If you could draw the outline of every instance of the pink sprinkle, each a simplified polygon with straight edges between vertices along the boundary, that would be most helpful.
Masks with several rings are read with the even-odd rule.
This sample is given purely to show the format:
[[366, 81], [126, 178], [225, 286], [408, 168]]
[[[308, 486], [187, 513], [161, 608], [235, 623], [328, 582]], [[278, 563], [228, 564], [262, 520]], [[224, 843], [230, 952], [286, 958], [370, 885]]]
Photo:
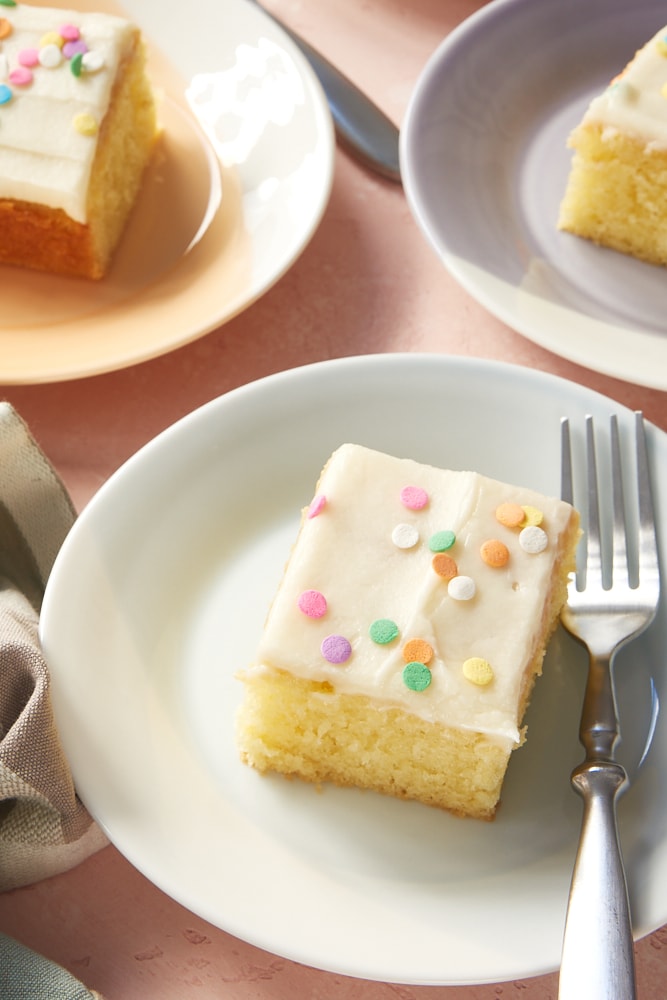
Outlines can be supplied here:
[[427, 504], [429, 499], [428, 494], [425, 490], [419, 487], [411, 486], [406, 486], [401, 491], [400, 497], [404, 506], [412, 510], [422, 510]]
[[319, 515], [326, 505], [326, 498], [323, 494], [319, 494], [312, 500], [307, 513], [307, 517], [310, 519]]
[[30, 69], [21, 66], [11, 71], [9, 75], [9, 81], [15, 85], [20, 86], [26, 86], [33, 82], [33, 74]]
[[67, 41], [77, 41], [80, 37], [80, 31], [78, 27], [68, 23], [60, 27], [59, 32], [60, 36]]
[[308, 590], [301, 594], [298, 601], [298, 607], [307, 616], [313, 618], [320, 618], [327, 612], [327, 603], [325, 598], [319, 591], [313, 590]]
[[39, 53], [37, 48], [28, 48], [21, 50], [18, 54], [18, 60], [19, 64], [25, 67], [36, 67], [39, 63]]
[[352, 650], [351, 643], [343, 636], [334, 634], [326, 637], [321, 644], [321, 650], [322, 654], [327, 661], [333, 664], [340, 664], [346, 662], [350, 657]]
[[83, 40], [74, 40], [65, 42], [62, 52], [66, 59], [70, 59], [79, 54], [84, 54], [88, 51], [88, 47]]

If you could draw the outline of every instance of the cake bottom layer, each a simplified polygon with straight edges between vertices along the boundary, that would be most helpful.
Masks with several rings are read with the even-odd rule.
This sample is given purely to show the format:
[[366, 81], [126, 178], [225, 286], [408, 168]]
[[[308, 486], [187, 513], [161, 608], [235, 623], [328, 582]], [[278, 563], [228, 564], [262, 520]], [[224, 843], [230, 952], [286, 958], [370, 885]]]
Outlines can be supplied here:
[[667, 151], [647, 147], [644, 141], [619, 133], [605, 134], [602, 125], [587, 125], [576, 128], [570, 142], [575, 151], [565, 194], [560, 209], [558, 228], [651, 263], [667, 265]]
[[266, 668], [244, 676], [245, 696], [237, 718], [237, 736], [242, 760], [262, 772], [272, 771], [318, 783], [332, 782], [338, 785], [359, 787], [405, 799], [415, 799], [459, 815], [489, 820], [494, 817], [513, 743], [487, 737], [481, 733], [455, 729], [425, 721], [398, 708], [378, 708], [366, 695], [335, 693], [329, 683], [301, 679], [281, 670]]

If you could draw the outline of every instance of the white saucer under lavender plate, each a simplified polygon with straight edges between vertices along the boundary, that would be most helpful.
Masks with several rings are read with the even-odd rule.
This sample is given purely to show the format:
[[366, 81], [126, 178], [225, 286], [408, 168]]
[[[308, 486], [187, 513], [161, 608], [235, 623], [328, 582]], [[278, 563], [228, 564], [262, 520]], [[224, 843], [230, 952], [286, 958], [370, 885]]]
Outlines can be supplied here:
[[553, 352], [602, 373], [661, 390], [667, 389], [666, 271], [558, 231], [555, 226], [571, 160], [565, 140], [592, 97], [603, 89], [640, 47], [667, 22], [667, 12], [660, 0], [588, 0], [496, 0], [465, 21], [445, 39], [426, 65], [415, 88], [401, 132], [401, 160], [404, 188], [417, 222], [451, 274], [492, 313], [525, 336]]

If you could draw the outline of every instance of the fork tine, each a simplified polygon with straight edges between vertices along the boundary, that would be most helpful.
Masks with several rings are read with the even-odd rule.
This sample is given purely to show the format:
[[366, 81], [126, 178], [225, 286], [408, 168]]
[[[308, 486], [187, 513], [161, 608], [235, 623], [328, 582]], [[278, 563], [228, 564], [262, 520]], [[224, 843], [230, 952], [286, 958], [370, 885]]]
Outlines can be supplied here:
[[599, 498], [594, 424], [592, 415], [587, 415], [585, 420], [586, 434], [588, 519], [586, 541], [586, 582], [592, 577], [597, 581], [602, 581], [602, 549], [601, 540]]
[[611, 445], [612, 493], [613, 522], [612, 527], [612, 583], [620, 582], [625, 586], [629, 585], [629, 565], [623, 484], [618, 424], [617, 415], [613, 414], [610, 419]]
[[566, 416], [561, 419], [561, 498], [565, 501], [571, 504], [573, 503], [573, 483], [570, 432], [569, 420]]
[[648, 463], [648, 455], [645, 422], [641, 411], [636, 411], [635, 417], [639, 525], [639, 579], [642, 586], [659, 588], [659, 569], [657, 543], [651, 486]]

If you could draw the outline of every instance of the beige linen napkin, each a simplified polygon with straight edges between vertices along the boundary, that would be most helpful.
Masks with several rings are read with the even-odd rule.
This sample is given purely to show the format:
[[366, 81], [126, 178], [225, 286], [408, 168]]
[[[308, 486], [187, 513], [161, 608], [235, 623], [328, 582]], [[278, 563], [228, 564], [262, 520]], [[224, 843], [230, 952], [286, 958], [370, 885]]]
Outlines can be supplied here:
[[76, 795], [69, 768], [62, 751], [51, 708], [48, 671], [40, 646], [38, 632], [39, 611], [46, 581], [58, 551], [76, 516], [67, 492], [20, 417], [9, 404], [0, 402], [0, 891], [15, 888], [70, 869], [107, 843]]

